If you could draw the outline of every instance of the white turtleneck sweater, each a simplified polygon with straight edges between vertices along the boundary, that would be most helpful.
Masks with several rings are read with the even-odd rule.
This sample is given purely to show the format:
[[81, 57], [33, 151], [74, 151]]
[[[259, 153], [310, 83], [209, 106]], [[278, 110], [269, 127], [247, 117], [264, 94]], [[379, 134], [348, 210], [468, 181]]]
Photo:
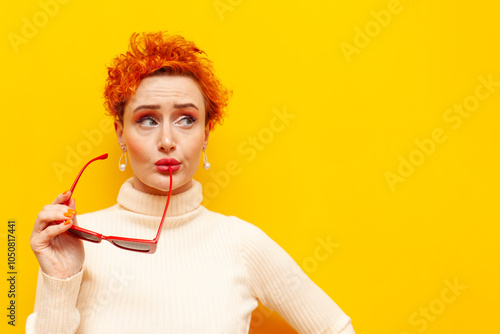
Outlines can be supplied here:
[[[172, 196], [156, 253], [146, 254], [122, 250], [106, 242], [99, 244], [85, 242], [86, 259], [82, 271], [67, 280], [54, 279], [40, 272], [38, 280], [35, 309], [26, 321], [26, 333], [135, 333], [192, 333], [229, 334], [248, 333], [252, 312], [260, 302], [269, 309], [277, 312], [300, 333], [354, 333], [350, 320], [328, 295], [315, 284], [283, 249], [259, 228], [242, 220], [212, 212], [200, 205], [202, 198], [201, 184], [194, 180], [192, 187], [186, 191]], [[79, 226], [107, 235], [151, 239], [155, 236], [167, 198], [137, 191], [129, 178], [121, 187], [116, 206], [77, 217]]]

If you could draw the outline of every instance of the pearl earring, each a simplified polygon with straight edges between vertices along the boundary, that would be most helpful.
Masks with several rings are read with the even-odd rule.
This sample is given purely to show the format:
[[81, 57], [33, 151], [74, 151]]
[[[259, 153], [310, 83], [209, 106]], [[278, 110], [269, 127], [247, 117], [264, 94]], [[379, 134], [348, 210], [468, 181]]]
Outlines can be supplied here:
[[[122, 146], [121, 148], [123, 152], [119, 160], [119, 170], [121, 171], [125, 171], [127, 164], [126, 147], [127, 146]], [[125, 163], [123, 165], [121, 162], [123, 158], [125, 159]]]
[[204, 145], [203, 148], [203, 162], [204, 160], [203, 168], [207, 170], [211, 167], [210, 163], [208, 162], [207, 155], [205, 151], [206, 147], [206, 145]]

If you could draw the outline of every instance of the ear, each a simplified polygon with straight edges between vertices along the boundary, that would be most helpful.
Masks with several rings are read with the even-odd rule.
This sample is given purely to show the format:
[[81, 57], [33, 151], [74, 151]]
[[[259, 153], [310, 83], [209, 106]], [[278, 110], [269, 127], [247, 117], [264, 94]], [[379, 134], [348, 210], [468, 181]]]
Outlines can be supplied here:
[[204, 142], [204, 146], [207, 146], [208, 144], [208, 140], [210, 131], [212, 130], [213, 126], [211, 122], [210, 122], [206, 125], [205, 130], [205, 135]]
[[126, 144], [125, 143], [123, 136], [123, 126], [120, 120], [115, 120], [114, 125], [120, 147], [122, 147]]

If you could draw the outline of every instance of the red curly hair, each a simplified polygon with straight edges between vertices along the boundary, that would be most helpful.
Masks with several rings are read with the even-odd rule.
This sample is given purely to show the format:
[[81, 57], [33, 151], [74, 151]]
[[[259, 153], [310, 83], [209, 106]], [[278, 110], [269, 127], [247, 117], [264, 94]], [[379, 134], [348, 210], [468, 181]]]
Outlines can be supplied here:
[[122, 122], [125, 105], [135, 92], [144, 77], [155, 75], [182, 75], [192, 77], [198, 84], [205, 98], [206, 124], [210, 123], [212, 127], [216, 123], [222, 124], [223, 116], [231, 92], [226, 89], [215, 76], [212, 63], [209, 59], [201, 55], [207, 54], [198, 48], [192, 41], [188, 41], [179, 35], [170, 35], [165, 32], [132, 34], [130, 41], [129, 51], [114, 58], [108, 69], [108, 77], [106, 81], [104, 96], [104, 103], [109, 115]]

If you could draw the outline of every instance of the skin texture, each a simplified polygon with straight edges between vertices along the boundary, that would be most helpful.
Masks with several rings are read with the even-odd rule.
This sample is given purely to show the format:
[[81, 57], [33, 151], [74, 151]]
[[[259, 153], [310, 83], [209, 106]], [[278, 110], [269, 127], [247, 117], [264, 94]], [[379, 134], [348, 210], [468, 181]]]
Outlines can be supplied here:
[[[205, 126], [205, 102], [202, 93], [197, 84], [192, 78], [183, 76], [154, 76], [144, 78], [138, 88], [125, 107], [122, 125], [118, 120], [115, 124], [116, 133], [121, 147], [125, 145], [129, 156], [129, 163], [134, 173], [133, 184], [136, 189], [147, 193], [159, 195], [167, 195], [169, 186], [169, 172], [159, 172], [154, 164], [160, 159], [165, 158], [173, 158], [180, 162], [180, 169], [173, 173], [173, 179], [172, 194], [183, 192], [191, 187], [192, 178], [196, 171], [200, 162], [202, 147], [208, 143], [209, 126]], [[147, 108], [135, 111], [138, 107], [153, 106], [155, 108]]]
[[[191, 188], [192, 180], [200, 162], [202, 147], [208, 143], [210, 125], [205, 125], [205, 99], [198, 85], [192, 78], [184, 76], [164, 76], [145, 77], [126, 105], [123, 117], [123, 123], [115, 122], [115, 128], [120, 146], [126, 146], [129, 155], [128, 162], [134, 173], [133, 186], [140, 191], [157, 195], [167, 195], [169, 187], [169, 172], [156, 169], [156, 162], [163, 158], [173, 158], [180, 162], [179, 169], [172, 173], [173, 177], [172, 194], [177, 194]], [[78, 273], [82, 268], [85, 257], [83, 241], [73, 237], [64, 232], [77, 222], [76, 217], [69, 209], [76, 210], [75, 200], [71, 199], [68, 205], [64, 205], [70, 196], [69, 192], [58, 195], [52, 203], [44, 207], [37, 216], [30, 241], [31, 247], [43, 272], [53, 278], [66, 279]], [[56, 224], [55, 222], [65, 221], [70, 219], [69, 224]]]
[[69, 235], [64, 232], [74, 224], [76, 225], [76, 217], [73, 216], [70, 224], [54, 224], [54, 222], [65, 221], [69, 218], [64, 215], [70, 209], [75, 209], [75, 200], [71, 199], [68, 206], [64, 205], [71, 193], [69, 191], [65, 193], [59, 194], [51, 204], [44, 206], [43, 210], [38, 214], [30, 240], [31, 247], [39, 263], [40, 267], [44, 273], [54, 278], [63, 279], [73, 276], [81, 270], [85, 256], [82, 241]]

